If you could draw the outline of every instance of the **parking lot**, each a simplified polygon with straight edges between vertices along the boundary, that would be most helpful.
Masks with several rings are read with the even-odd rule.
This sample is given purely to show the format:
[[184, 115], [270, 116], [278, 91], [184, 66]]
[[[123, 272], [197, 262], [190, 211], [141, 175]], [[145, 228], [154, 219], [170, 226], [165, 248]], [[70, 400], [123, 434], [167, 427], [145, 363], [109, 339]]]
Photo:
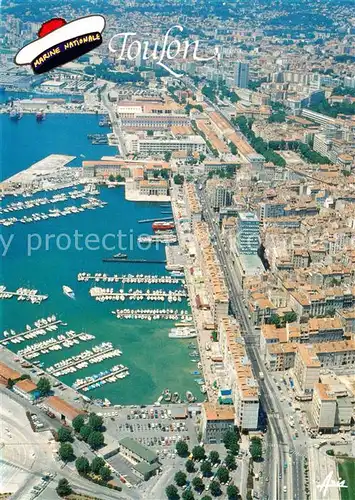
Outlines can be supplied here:
[[[175, 450], [176, 442], [180, 440], [186, 441], [191, 449], [197, 444], [197, 438], [196, 423], [195, 419], [187, 417], [186, 419], [177, 420], [173, 419], [171, 412], [171, 407], [167, 406], [155, 407], [157, 406], [148, 406], [146, 407], [138, 407], [122, 408], [118, 410], [107, 411], [100, 413], [104, 418], [104, 424], [107, 430], [105, 434], [111, 436], [114, 441], [118, 441], [124, 437], [128, 436], [155, 452], [159, 456], [159, 460], [163, 467], [166, 465], [173, 466], [182, 460], [177, 455]], [[127, 479], [131, 482], [130, 477], [133, 484], [139, 482], [138, 478], [133, 476], [132, 468], [132, 464], [120, 455], [115, 455], [107, 460], [111, 465], [124, 476], [127, 475]]]

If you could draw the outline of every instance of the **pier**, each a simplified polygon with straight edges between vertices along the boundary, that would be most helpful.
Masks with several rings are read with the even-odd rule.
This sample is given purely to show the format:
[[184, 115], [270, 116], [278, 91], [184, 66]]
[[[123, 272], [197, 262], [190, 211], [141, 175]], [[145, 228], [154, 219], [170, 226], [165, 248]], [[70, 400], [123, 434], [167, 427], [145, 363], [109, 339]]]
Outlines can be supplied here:
[[[111, 346], [98, 352], [92, 352], [91, 354], [86, 357], [79, 358], [80, 356], [81, 355], [77, 355], [78, 359], [72, 360], [71, 362], [60, 367], [55, 368], [53, 371], [48, 372], [48, 368], [46, 371], [51, 374], [51, 375], [56, 376], [65, 370], [84, 362], [88, 362], [92, 359], [96, 357], [99, 357], [114, 351], [116, 350], [115, 348]], [[115, 355], [119, 356], [118, 354]]]
[[86, 281], [93, 280], [97, 282], [101, 281], [108, 282], [117, 282], [139, 284], [177, 284], [184, 281], [184, 278], [180, 278], [167, 275], [162, 276], [154, 275], [116, 275], [110, 276], [104, 273], [97, 273], [93, 274], [82, 272], [83, 273], [78, 273], [77, 278], [78, 281]]
[[107, 258], [103, 258], [102, 261], [105, 262], [125, 263], [138, 263], [157, 264], [165, 264], [167, 260], [163, 260], [135, 259], [127, 259]]
[[[69, 337], [65, 337], [64, 339], [48, 339], [47, 344], [40, 347], [38, 347], [27, 352], [19, 354], [19, 351], [17, 354], [21, 355], [24, 359], [31, 359], [33, 354], [36, 354], [41, 351], [47, 349], [52, 346], [59, 345], [65, 342], [70, 342], [78, 338], [83, 341], [88, 340], [92, 340], [96, 337], [88, 333], [82, 332], [77, 334], [73, 334]], [[87, 334], [91, 338], [84, 339], [80, 338]], [[31, 355], [31, 357], [27, 356]], [[53, 342], [50, 341], [53, 340]]]
[[132, 292], [116, 291], [112, 289], [106, 288], [94, 287], [90, 289], [90, 296], [99, 300], [101, 299], [106, 300], [123, 300], [127, 299], [136, 300], [140, 300], [147, 299], [145, 300], [163, 301], [167, 300], [171, 302], [181, 301], [182, 299], [187, 297], [187, 292], [183, 290], [169, 291], [162, 290], [148, 291], [136, 290]]
[[0, 299], [10, 299], [16, 296], [18, 301], [23, 300], [28, 301], [39, 304], [44, 300], [48, 299], [48, 295], [42, 294], [38, 294], [38, 290], [20, 288], [14, 292], [6, 290], [6, 287], [2, 285], [0, 288]]
[[57, 320], [52, 322], [45, 325], [42, 325], [29, 330], [24, 331], [24, 332], [6, 337], [0, 340], [0, 344], [11, 341], [13, 339], [15, 339], [19, 337], [34, 333], [38, 333], [41, 330], [46, 330], [47, 334], [47, 328], [54, 325], [63, 324], [61, 320]]
[[165, 221], [175, 222], [172, 219], [173, 214], [172, 213], [170, 217], [159, 218], [149, 219], [138, 220], [138, 223], [145, 223]]
[[111, 372], [107, 374], [84, 383], [80, 385], [75, 386], [75, 390], [85, 390], [85, 388], [94, 384], [101, 382], [110, 378], [114, 376], [116, 376], [124, 372], [128, 371], [128, 367], [123, 367], [122, 369], [115, 371]]

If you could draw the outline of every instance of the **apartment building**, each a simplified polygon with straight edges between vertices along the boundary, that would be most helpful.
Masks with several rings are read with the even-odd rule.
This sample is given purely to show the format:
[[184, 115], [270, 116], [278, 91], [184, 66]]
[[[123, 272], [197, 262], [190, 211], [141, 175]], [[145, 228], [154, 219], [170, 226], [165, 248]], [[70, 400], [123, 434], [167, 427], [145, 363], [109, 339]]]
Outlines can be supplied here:
[[322, 432], [330, 432], [334, 429], [337, 407], [337, 399], [329, 385], [317, 382], [314, 386], [312, 404], [311, 409], [311, 413], [313, 421], [318, 430]]
[[308, 316], [321, 316], [326, 314], [330, 311], [351, 308], [355, 306], [355, 289], [350, 287], [344, 288], [334, 287], [323, 289], [316, 287], [302, 287], [300, 286], [298, 290], [294, 290], [289, 292], [290, 305], [299, 317]]
[[218, 325], [219, 319], [228, 315], [229, 301], [229, 296], [223, 272], [221, 268], [214, 248], [210, 241], [210, 236], [208, 226], [205, 222], [195, 222], [193, 225], [193, 230], [195, 241], [197, 256], [205, 282], [212, 316], [215, 324]]
[[187, 215], [191, 224], [201, 221], [202, 213], [201, 205], [197, 195], [195, 186], [193, 183], [189, 183], [185, 182], [183, 188], [184, 199], [186, 210]]
[[235, 421], [235, 414], [233, 406], [222, 406], [208, 402], [204, 402], [201, 407], [201, 427], [202, 439], [204, 443], [213, 444], [219, 444], [223, 442], [223, 438], [226, 432], [234, 429]]
[[231, 323], [230, 317], [225, 317], [220, 320], [218, 327], [219, 344], [226, 370], [230, 377], [229, 381], [235, 409], [235, 420], [237, 425], [242, 429], [249, 430], [253, 430], [257, 429], [259, 412], [259, 389], [257, 381], [246, 352], [243, 338], [242, 337], [238, 325]]
[[312, 392], [314, 385], [318, 382], [320, 373], [321, 364], [317, 356], [317, 352], [312, 345], [302, 345], [297, 345], [296, 357], [295, 355], [294, 373], [299, 385], [302, 392], [307, 393]]

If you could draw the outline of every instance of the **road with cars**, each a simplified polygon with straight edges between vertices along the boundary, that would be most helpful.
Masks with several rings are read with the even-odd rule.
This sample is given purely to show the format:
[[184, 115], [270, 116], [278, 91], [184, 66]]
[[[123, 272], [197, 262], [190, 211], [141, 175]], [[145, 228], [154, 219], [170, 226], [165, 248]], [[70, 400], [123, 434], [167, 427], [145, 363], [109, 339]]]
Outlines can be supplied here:
[[[267, 415], [268, 424], [266, 461], [265, 470], [269, 470], [270, 481], [265, 483], [265, 495], [270, 499], [288, 500], [292, 499], [303, 500], [303, 460], [295, 451], [293, 439], [277, 393], [276, 394], [274, 384], [261, 359], [259, 351], [252, 343], [246, 342], [245, 346], [256, 377], [261, 371], [264, 375], [263, 380], [259, 380], [261, 405]], [[227, 250], [220, 233], [219, 225], [211, 208], [202, 183], [198, 191], [203, 209], [203, 216], [208, 225], [215, 244], [218, 256], [224, 272], [229, 291], [231, 310], [240, 323], [243, 336], [247, 339], [256, 333], [246, 311], [242, 298], [242, 288], [232, 263], [228, 256]]]

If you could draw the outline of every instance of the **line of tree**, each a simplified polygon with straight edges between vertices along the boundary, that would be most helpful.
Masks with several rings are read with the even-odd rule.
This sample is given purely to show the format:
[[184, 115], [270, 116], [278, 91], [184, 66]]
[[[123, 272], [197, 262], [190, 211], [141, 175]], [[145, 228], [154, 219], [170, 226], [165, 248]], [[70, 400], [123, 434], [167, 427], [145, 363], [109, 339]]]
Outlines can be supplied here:
[[95, 413], [90, 413], [87, 423], [82, 415], [75, 417], [72, 423], [74, 430], [79, 434], [81, 439], [88, 443], [92, 449], [98, 449], [103, 446], [104, 442], [103, 428], [103, 418]]
[[240, 130], [250, 143], [257, 153], [261, 154], [267, 160], [265, 161], [271, 162], [278, 166], [284, 167], [286, 165], [286, 161], [279, 155], [273, 151], [261, 137], [256, 137], [255, 133], [251, 129], [252, 121], [250, 120], [248, 121], [245, 116], [241, 116], [236, 118], [232, 119], [234, 125], [238, 126]]
[[336, 118], [339, 114], [350, 115], [355, 115], [355, 104], [353, 103], [346, 102], [330, 104], [327, 99], [323, 99], [320, 103], [311, 105], [309, 108], [313, 111], [324, 114], [331, 117]]
[[286, 141], [283, 140], [279, 141], [269, 141], [268, 146], [273, 150], [288, 150], [297, 151], [303, 159], [309, 163], [314, 164], [330, 164], [331, 162], [328, 158], [313, 150], [306, 144], [299, 141]]
[[102, 64], [94, 66], [89, 66], [85, 67], [84, 72], [89, 75], [94, 75], [99, 78], [113, 82], [118, 83], [125, 83], [130, 82], [135, 83], [144, 81], [139, 71], [131, 73], [125, 72], [121, 72], [113, 71], [109, 70], [105, 64]]

